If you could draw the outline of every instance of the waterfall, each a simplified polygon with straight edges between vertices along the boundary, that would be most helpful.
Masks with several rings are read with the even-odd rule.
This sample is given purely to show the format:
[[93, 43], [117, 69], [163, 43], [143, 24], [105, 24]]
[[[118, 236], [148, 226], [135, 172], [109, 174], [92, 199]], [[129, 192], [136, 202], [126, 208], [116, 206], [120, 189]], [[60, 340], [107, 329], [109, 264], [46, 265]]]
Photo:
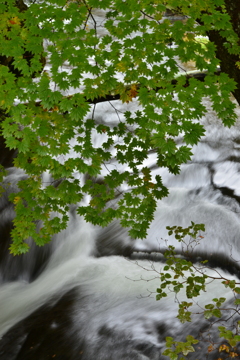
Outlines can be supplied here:
[[[213, 340], [217, 340], [217, 327], [222, 324], [226, 326], [224, 319], [217, 324], [194, 313], [192, 322], [183, 324], [176, 318], [178, 306], [174, 293], [169, 292], [168, 297], [157, 302], [155, 298], [156, 290], [160, 283], [159, 272], [164, 268], [164, 260], [161, 252], [167, 244], [173, 244], [180, 253], [182, 248], [173, 237], [169, 237], [166, 229], [166, 225], [177, 225], [188, 226], [191, 221], [205, 224], [206, 232], [193, 253], [195, 260], [209, 259], [209, 274], [216, 274], [214, 268], [228, 278], [237, 280], [239, 276], [240, 221], [239, 191], [240, 127], [239, 121], [230, 129], [224, 128], [212, 110], [208, 99], [205, 99], [209, 112], [202, 120], [206, 130], [206, 134], [200, 143], [194, 147], [192, 161], [182, 166], [179, 176], [170, 175], [166, 169], [153, 168], [153, 172], [161, 175], [165, 184], [170, 190], [169, 196], [159, 201], [156, 213], [145, 240], [132, 240], [116, 221], [102, 229], [85, 222], [72, 207], [67, 229], [54, 237], [51, 243], [45, 247], [39, 248], [32, 243], [30, 253], [19, 257], [12, 257], [8, 252], [10, 238], [11, 222], [14, 216], [12, 205], [8, 201], [9, 192], [16, 191], [18, 181], [25, 178], [25, 174], [18, 169], [10, 167], [4, 182], [6, 190], [0, 201], [1, 212], [0, 299], [0, 360], [61, 359], [107, 360], [136, 359], [164, 359], [163, 353], [166, 335], [183, 342], [188, 334], [198, 337], [200, 341], [190, 359], [206, 359], [210, 335]], [[207, 291], [197, 298], [193, 310], [197, 312], [214, 298], [224, 296], [231, 305], [233, 298], [232, 291], [224, 287], [219, 280], [207, 284]], [[97, 120], [114, 124], [118, 119], [114, 109], [108, 102], [96, 105]], [[137, 107], [137, 101], [127, 105], [133, 112]], [[121, 111], [123, 105], [115, 100], [114, 107]], [[208, 359], [216, 358], [216, 352], [208, 353]], [[154, 163], [154, 155], [148, 159], [149, 165]], [[94, 141], [98, 144], [103, 140], [93, 136]], [[179, 293], [178, 300], [184, 299], [184, 293]], [[115, 166], [114, 161], [108, 166]], [[183, 141], [179, 136], [179, 144]], [[229, 319], [227, 325], [234, 320]]]
[[[209, 99], [203, 99], [208, 113], [200, 120], [207, 132], [198, 145], [194, 146], [192, 160], [182, 165], [180, 175], [174, 176], [165, 169], [157, 167], [155, 154], [151, 154], [145, 164], [152, 168], [153, 175], [160, 174], [169, 191], [169, 196], [158, 201], [155, 217], [144, 240], [133, 240], [116, 220], [104, 229], [88, 223], [77, 214], [75, 206], [70, 207], [68, 228], [54, 236], [50, 244], [38, 248], [30, 239], [31, 252], [16, 258], [9, 254], [10, 234], [14, 217], [13, 205], [8, 202], [9, 194], [17, 191], [17, 182], [27, 177], [22, 171], [13, 167], [14, 151], [7, 150], [0, 137], [0, 163], [8, 170], [3, 185], [5, 190], [0, 199], [0, 360], [45, 360], [49, 359], [72, 360], [164, 360], [165, 339], [168, 335], [179, 341], [185, 341], [188, 334], [200, 339], [193, 353], [188, 355], [188, 359], [197, 360], [227, 358], [228, 354], [218, 354], [218, 347], [209, 353], [209, 343], [220, 345], [222, 341], [218, 336], [217, 326], [232, 326], [238, 319], [230, 309], [220, 320], [214, 318], [206, 319], [197, 313], [203, 312], [205, 304], [211, 303], [213, 298], [226, 297], [226, 307], [231, 307], [237, 295], [223, 285], [221, 280], [209, 281], [204, 292], [194, 300], [192, 321], [183, 324], [177, 319], [178, 301], [185, 300], [184, 293], [180, 292], [177, 297], [169, 289], [167, 298], [156, 301], [156, 290], [160, 284], [159, 274], [165, 266], [163, 252], [167, 245], [174, 245], [178, 253], [182, 255], [182, 246], [173, 236], [169, 236], [166, 227], [174, 225], [189, 226], [191, 221], [205, 224], [206, 230], [192, 254], [192, 261], [208, 260], [208, 275], [220, 274], [226, 278], [239, 281], [240, 239], [240, 111], [238, 106], [238, 119], [234, 127], [225, 128], [212, 109]], [[112, 127], [124, 120], [124, 111], [132, 112], [141, 109], [136, 99], [126, 105], [119, 101], [105, 102], [94, 105], [87, 116], [97, 123]], [[106, 20], [104, 10], [93, 10], [95, 22], [89, 16], [88, 23], [89, 29], [98, 28], [98, 37], [108, 33], [104, 26]], [[100, 147], [106, 137], [93, 131], [92, 138], [95, 147]], [[124, 165], [117, 164], [114, 158], [106, 165], [111, 170], [117, 167], [124, 170]], [[76, 87], [61, 92], [65, 96], [78, 92]], [[49, 180], [49, 174], [43, 174], [43, 184]], [[69, 64], [65, 63], [61, 70], [70, 71]], [[176, 140], [179, 145], [183, 144], [183, 139], [180, 135]], [[188, 71], [191, 64], [185, 64], [182, 68]], [[75, 173], [76, 178], [85, 178], [82, 174]], [[51, 66], [47, 64], [44, 70], [48, 72]], [[101, 176], [106, 175], [107, 171], [104, 167]], [[76, 142], [72, 138], [72, 149]], [[82, 202], [88, 203], [88, 196]]]

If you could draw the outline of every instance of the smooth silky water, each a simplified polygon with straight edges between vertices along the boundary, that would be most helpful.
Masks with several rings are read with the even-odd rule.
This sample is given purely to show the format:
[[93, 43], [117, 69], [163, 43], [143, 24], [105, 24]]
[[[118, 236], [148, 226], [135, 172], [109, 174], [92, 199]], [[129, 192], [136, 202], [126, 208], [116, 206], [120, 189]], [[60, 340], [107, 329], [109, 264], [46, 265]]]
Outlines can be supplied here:
[[[206, 230], [199, 244], [194, 250], [194, 261], [209, 259], [209, 274], [215, 274], [214, 268], [229, 278], [239, 279], [240, 243], [240, 111], [238, 107], [238, 120], [232, 128], [225, 128], [212, 109], [209, 100], [204, 99], [208, 112], [202, 120], [206, 133], [199, 144], [193, 148], [193, 157], [189, 163], [182, 165], [180, 174], [174, 177], [168, 170], [155, 167], [156, 156], [152, 153], [145, 165], [152, 166], [153, 175], [160, 174], [169, 190], [169, 196], [159, 201], [154, 220], [145, 240], [132, 240], [116, 221], [103, 229], [91, 225], [77, 215], [75, 207], [71, 208], [68, 228], [54, 237], [51, 243], [40, 249], [32, 243], [30, 253], [20, 257], [11, 256], [8, 250], [10, 238], [11, 222], [14, 216], [12, 205], [8, 201], [9, 193], [17, 190], [17, 182], [26, 176], [18, 169], [8, 167], [8, 175], [5, 180], [6, 192], [0, 199], [0, 230], [1, 234], [0, 271], [0, 360], [43, 360], [50, 359], [73, 360], [152, 360], [167, 359], [162, 355], [166, 336], [171, 336], [180, 341], [185, 341], [186, 336], [190, 334], [199, 338], [200, 342], [195, 346], [196, 352], [188, 355], [190, 359], [217, 359], [220, 355], [216, 352], [207, 353], [209, 339], [218, 340], [217, 329], [221, 322], [209, 327], [209, 321], [204, 320], [202, 315], [194, 315], [191, 323], [181, 324], [177, 318], [178, 303], [173, 293], [160, 301], [155, 301], [156, 289], [160, 283], [158, 274], [164, 266], [162, 252], [166, 246], [172, 244], [181, 252], [181, 245], [168, 235], [166, 226], [173, 225], [189, 226], [192, 221], [205, 224]], [[96, 122], [114, 126], [119, 120], [124, 121], [123, 113], [127, 110], [134, 111], [140, 108], [135, 100], [129, 104], [122, 104], [118, 101], [97, 104], [94, 110], [94, 118]], [[234, 295], [217, 280], [207, 285], [207, 291], [197, 298], [193, 311], [198, 312], [215, 297], [227, 297], [230, 306]], [[107, 33], [104, 27], [104, 12], [99, 11], [94, 14], [98, 25], [99, 37]], [[94, 146], [101, 146], [105, 136], [93, 133]], [[106, 166], [110, 170], [116, 166], [123, 168], [113, 160]], [[43, 187], [49, 180], [49, 174], [43, 174]], [[80, 90], [71, 89], [64, 96]], [[64, 71], [71, 71], [65, 63]], [[183, 140], [180, 136], [177, 144], [182, 144]], [[185, 299], [180, 292], [178, 300]], [[44, 71], [51, 69], [48, 63]], [[94, 27], [89, 19], [89, 28]], [[229, 318], [228, 325], [235, 319]], [[90, 201], [86, 196], [84, 203]]]
[[[145, 240], [132, 240], [116, 221], [105, 229], [92, 226], [77, 215], [74, 206], [70, 212], [69, 228], [54, 237], [52, 243], [40, 249], [33, 245], [30, 253], [19, 258], [8, 255], [8, 249], [10, 223], [14, 215], [12, 207], [7, 200], [7, 194], [16, 189], [17, 181], [26, 177], [19, 169], [8, 168], [9, 174], [5, 180], [7, 192], [1, 199], [1, 238], [2, 244], [0, 274], [1, 285], [0, 294], [0, 360], [49, 359], [53, 358], [70, 360], [75, 359], [93, 360], [150, 359], [163, 359], [162, 353], [166, 336], [171, 336], [183, 342], [189, 333], [202, 340], [196, 347], [196, 353], [190, 355], [190, 359], [205, 359], [208, 345], [209, 322], [200, 315], [194, 315], [191, 323], [181, 324], [176, 317], [178, 305], [173, 293], [160, 301], [155, 301], [156, 289], [160, 283], [158, 274], [165, 265], [161, 253], [167, 244], [174, 244], [180, 252], [180, 244], [167, 234], [166, 225], [188, 226], [192, 221], [205, 224], [206, 230], [200, 243], [194, 251], [195, 260], [208, 258], [210, 266], [214, 266], [227, 277], [238, 279], [240, 254], [240, 208], [239, 204], [240, 164], [240, 122], [230, 129], [224, 127], [211, 109], [209, 101], [205, 99], [209, 112], [202, 120], [206, 130], [206, 134], [198, 145], [194, 147], [192, 161], [182, 166], [181, 174], [174, 176], [169, 174], [167, 170], [153, 167], [153, 174], [161, 174], [165, 185], [171, 190], [169, 196], [159, 201], [154, 220]], [[197, 298], [194, 311], [199, 312], [199, 307], [211, 301], [213, 297], [225, 296], [231, 304], [233, 294], [218, 281], [208, 284], [207, 291]], [[108, 103], [98, 104], [95, 110], [97, 121], [114, 124], [118, 119], [115, 109]], [[116, 101], [112, 103], [116, 109], [123, 111], [123, 105]], [[127, 107], [134, 112], [138, 106], [136, 100]], [[218, 324], [211, 327], [211, 337], [216, 336]], [[154, 165], [155, 158], [153, 153], [149, 159], [148, 166]], [[97, 147], [103, 139], [93, 136]], [[113, 160], [107, 167], [117, 166]], [[208, 358], [214, 358], [215, 354], [209, 353]], [[184, 294], [180, 294], [177, 299], [182, 300]], [[177, 142], [183, 142], [180, 136]], [[213, 275], [215, 270], [209, 270]]]

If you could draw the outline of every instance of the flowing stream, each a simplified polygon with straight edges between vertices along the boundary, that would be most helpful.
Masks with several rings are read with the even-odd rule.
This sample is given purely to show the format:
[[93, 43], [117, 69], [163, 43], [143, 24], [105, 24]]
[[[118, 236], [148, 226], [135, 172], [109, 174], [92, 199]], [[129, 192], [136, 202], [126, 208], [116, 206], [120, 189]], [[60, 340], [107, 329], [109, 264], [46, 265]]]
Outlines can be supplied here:
[[[8, 252], [10, 224], [14, 215], [12, 207], [7, 200], [8, 194], [16, 188], [16, 182], [26, 176], [19, 170], [10, 167], [5, 182], [7, 190], [0, 203], [1, 212], [0, 301], [0, 360], [61, 359], [107, 360], [138, 359], [164, 359], [163, 353], [166, 335], [182, 341], [190, 334], [199, 338], [195, 353], [189, 355], [191, 359], [216, 359], [216, 352], [207, 354], [210, 336], [216, 340], [216, 328], [220, 323], [204, 320], [202, 315], [193, 315], [192, 322], [183, 324], [176, 318], [178, 305], [173, 293], [160, 301], [155, 301], [155, 292], [160, 283], [158, 274], [165, 265], [161, 252], [167, 244], [173, 244], [181, 251], [180, 245], [167, 234], [166, 225], [188, 226], [192, 221], [205, 224], [206, 230], [199, 244], [194, 251], [194, 259], [208, 259], [210, 265], [226, 277], [238, 279], [239, 275], [240, 197], [240, 122], [230, 129], [224, 127], [211, 109], [209, 101], [205, 99], [209, 112], [202, 120], [206, 130], [206, 134], [198, 145], [194, 147], [192, 161], [182, 166], [181, 173], [177, 176], [170, 175], [167, 170], [153, 167], [153, 172], [161, 174], [165, 185], [170, 189], [170, 195], [159, 202], [155, 217], [145, 240], [131, 240], [126, 232], [117, 222], [104, 229], [100, 229], [86, 222], [76, 214], [75, 209], [71, 209], [69, 225], [65, 231], [55, 237], [50, 245], [42, 248], [32, 247], [30, 253], [21, 257], [12, 257]], [[206, 292], [202, 293], [194, 307], [196, 312], [214, 297], [226, 297], [231, 304], [233, 293], [222, 285], [220, 281], [209, 282]], [[118, 100], [111, 104], [107, 103], [98, 104], [94, 111], [98, 121], [113, 123], [119, 120], [115, 109], [122, 112], [123, 106]], [[138, 107], [137, 100], [127, 106], [133, 111]], [[154, 164], [154, 154], [149, 160], [148, 165]], [[183, 294], [179, 293], [178, 300], [184, 299]], [[95, 142], [99, 143], [100, 139], [96, 137]], [[231, 317], [226, 324], [233, 322]], [[213, 275], [215, 270], [209, 270]]]
[[[145, 240], [132, 240], [116, 221], [104, 229], [92, 226], [77, 215], [74, 206], [71, 210], [68, 228], [56, 236], [49, 245], [39, 249], [32, 243], [30, 253], [20, 257], [10, 256], [8, 250], [10, 239], [11, 222], [14, 216], [12, 205], [8, 201], [8, 194], [17, 190], [17, 182], [26, 176], [21, 170], [9, 167], [5, 182], [6, 191], [0, 199], [0, 360], [43, 360], [50, 359], [73, 360], [150, 360], [168, 359], [162, 355], [167, 335], [184, 342], [187, 335], [196, 336], [200, 341], [195, 347], [195, 353], [189, 355], [189, 359], [218, 359], [218, 350], [208, 352], [208, 346], [213, 342], [222, 343], [217, 334], [217, 325], [232, 325], [236, 319], [229, 313], [219, 322], [214, 319], [204, 320], [203, 315], [193, 314], [192, 322], [183, 324], [176, 318], [179, 301], [185, 299], [183, 292], [176, 297], [170, 290], [167, 298], [156, 301], [156, 289], [160, 286], [159, 274], [164, 266], [163, 250], [172, 243], [181, 254], [182, 247], [173, 237], [169, 237], [165, 226], [174, 225], [189, 226], [192, 222], [205, 224], [206, 230], [193, 253], [193, 261], [208, 260], [209, 267], [208, 274], [216, 275], [215, 269], [227, 278], [239, 280], [240, 242], [240, 109], [237, 107], [238, 120], [232, 128], [225, 128], [212, 109], [209, 100], [204, 99], [209, 113], [201, 120], [207, 132], [193, 151], [192, 160], [181, 167], [181, 173], [175, 176], [155, 166], [155, 154], [150, 155], [147, 165], [152, 167], [153, 174], [160, 174], [169, 190], [169, 196], [159, 201], [154, 220]], [[114, 126], [120, 119], [124, 121], [123, 111], [135, 111], [140, 107], [135, 99], [131, 104], [123, 104], [119, 101], [97, 104], [87, 116], [94, 116], [95, 121]], [[235, 295], [218, 281], [209, 282], [206, 292], [202, 292], [192, 307], [195, 313], [204, 311], [202, 307], [214, 298], [225, 297], [230, 307]], [[2, 149], [1, 159], [4, 166], [10, 166], [12, 153], [8, 154], [6, 149]], [[100, 35], [104, 34], [103, 15], [99, 12], [94, 15], [101, 24]], [[99, 147], [104, 139], [93, 133], [94, 144]], [[107, 165], [110, 170], [117, 165], [114, 160]], [[180, 137], [176, 140], [181, 144], [184, 140]], [[44, 174], [43, 181], [47, 181], [48, 175]], [[222, 359], [229, 356], [221, 354]]]

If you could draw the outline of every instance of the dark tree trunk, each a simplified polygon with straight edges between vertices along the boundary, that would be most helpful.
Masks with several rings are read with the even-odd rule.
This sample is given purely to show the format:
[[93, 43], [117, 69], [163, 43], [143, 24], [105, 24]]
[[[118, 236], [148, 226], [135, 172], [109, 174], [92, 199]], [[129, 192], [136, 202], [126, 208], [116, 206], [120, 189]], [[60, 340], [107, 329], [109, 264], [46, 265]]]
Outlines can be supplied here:
[[218, 31], [212, 30], [207, 33], [207, 34], [211, 42], [212, 41], [216, 46], [216, 54], [217, 58], [221, 61], [220, 65], [221, 67], [221, 71], [226, 73], [228, 74], [230, 78], [234, 79], [237, 84], [236, 85], [237, 87], [233, 94], [237, 101], [240, 106], [240, 69], [236, 66], [236, 62], [240, 60], [239, 56], [234, 54], [230, 54], [227, 50], [224, 45], [224, 42], [226, 42], [226, 39], [221, 36]]
[[24, 2], [23, 0], [16, 0], [15, 2], [16, 6], [21, 12], [25, 11], [29, 8], [28, 7]]
[[[216, 46], [216, 56], [221, 62], [220, 66], [222, 71], [228, 74], [230, 78], [234, 79], [237, 84], [237, 87], [233, 94], [237, 101], [240, 106], [240, 69], [236, 66], [236, 62], [240, 60], [240, 54], [230, 54], [224, 45], [228, 39], [222, 37], [219, 32], [215, 30], [210, 30], [207, 34], [209, 38]], [[240, 47], [240, 0], [225, 0], [225, 4], [227, 12], [230, 16], [233, 29], [238, 37], [239, 40], [238, 43]]]

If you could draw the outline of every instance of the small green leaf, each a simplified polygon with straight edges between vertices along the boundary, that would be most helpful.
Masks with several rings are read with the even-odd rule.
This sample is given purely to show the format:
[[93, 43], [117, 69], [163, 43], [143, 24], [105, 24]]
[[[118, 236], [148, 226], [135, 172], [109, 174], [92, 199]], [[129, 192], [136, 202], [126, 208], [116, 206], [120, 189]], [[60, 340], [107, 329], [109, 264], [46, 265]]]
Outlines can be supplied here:
[[211, 318], [213, 315], [212, 311], [208, 310], [209, 311], [204, 311], [204, 317], [207, 319]]

